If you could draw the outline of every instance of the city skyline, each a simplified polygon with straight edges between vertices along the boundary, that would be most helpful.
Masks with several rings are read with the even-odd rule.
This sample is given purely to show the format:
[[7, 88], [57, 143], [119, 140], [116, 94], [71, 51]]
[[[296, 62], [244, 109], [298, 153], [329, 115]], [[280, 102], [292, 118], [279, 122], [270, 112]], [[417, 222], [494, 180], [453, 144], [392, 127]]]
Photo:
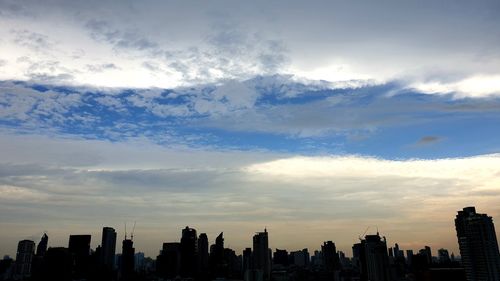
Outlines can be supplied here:
[[65, 246], [69, 234], [90, 234], [92, 249], [100, 243], [100, 227], [111, 226], [116, 230], [116, 242], [123, 239], [125, 221], [130, 227], [136, 222], [134, 248], [156, 257], [163, 241], [177, 241], [180, 229], [189, 226], [207, 233], [210, 243], [223, 231], [225, 245], [239, 252], [251, 246], [248, 235], [265, 228], [270, 231], [269, 244], [273, 249], [318, 250], [324, 241], [334, 241], [337, 249], [346, 252], [368, 226], [373, 234], [377, 228], [404, 249], [445, 248], [457, 255], [458, 249], [453, 219], [460, 208], [472, 205], [495, 219], [500, 217], [500, 16], [500, 4], [497, 0], [463, 1], [319, 1], [179, 1], [70, 1], [0, 0], [0, 254], [14, 255], [18, 241], [25, 238], [37, 241], [46, 230], [52, 246]]
[[[55, 239], [51, 238], [50, 240], [52, 244], [47, 244], [48, 231], [43, 231], [42, 240], [45, 239], [44, 249], [52, 247], [66, 247], [66, 245], [71, 248], [70, 246], [72, 237], [88, 239], [89, 249], [95, 251], [98, 247], [104, 256], [105, 250], [103, 250], [111, 244], [116, 246], [116, 251], [114, 246], [111, 251], [121, 255], [121, 251], [119, 245], [120, 241], [130, 240], [134, 241], [135, 229], [136, 222], [134, 222], [134, 230], [122, 231], [123, 237], [117, 235], [121, 232], [110, 226], [103, 226], [96, 235], [94, 232], [71, 233], [65, 238], [69, 237], [69, 242], [65, 244], [65, 243], [52, 242]], [[431, 247], [432, 251], [432, 256], [438, 257], [439, 255], [438, 249], [446, 249], [450, 252], [447, 254], [452, 254], [456, 257], [460, 257], [459, 241], [454, 241], [454, 247], [448, 248], [437, 245], [426, 243], [419, 245], [403, 243], [396, 241], [392, 241], [390, 235], [384, 232], [382, 236], [387, 243], [391, 245], [395, 244], [397, 249], [393, 256], [397, 256], [396, 252], [398, 252], [400, 246], [402, 253], [403, 253], [409, 250], [413, 252], [418, 252], [418, 249]], [[263, 248], [276, 249], [297, 250], [308, 249], [312, 252], [318, 250], [322, 250], [326, 243], [328, 242], [337, 241], [333, 238], [327, 239], [322, 242], [318, 242], [314, 247], [302, 247], [300, 242], [289, 248], [278, 242], [276, 247], [267, 241], [272, 241], [274, 239], [269, 239], [267, 228], [267, 225], [263, 231], [254, 230], [253, 241], [253, 245], [259, 245], [261, 240], [265, 237], [266, 244]], [[339, 243], [337, 242], [333, 244], [333, 248], [344, 253], [346, 257], [352, 257], [352, 245], [358, 243], [362, 238], [366, 237], [378, 236], [381, 230], [376, 226], [368, 226], [364, 231], [364, 232], [353, 238], [353, 244], [344, 248], [338, 247]], [[193, 242], [196, 246], [198, 237], [196, 234], [200, 229], [195, 227], [185, 226], [178, 229], [178, 237], [165, 238], [164, 240], [158, 241], [150, 241], [159, 245], [166, 243], [177, 243], [176, 241], [182, 242], [187, 230], [190, 232], [194, 232], [195, 241]], [[208, 238], [208, 245], [217, 244], [218, 239], [221, 239], [224, 232], [217, 231], [218, 234], [214, 235], [213, 238], [206, 232], [202, 230], [198, 233]], [[153, 257], [158, 254], [157, 252], [161, 252], [161, 247], [155, 252], [149, 252], [137, 247], [137, 244], [133, 243], [137, 253], [138, 252], [144, 253], [149, 257]], [[229, 246], [232, 244], [224, 244], [229, 248], [235, 250], [240, 253], [244, 253], [244, 249], [251, 247], [251, 243], [246, 245], [234, 247]], [[40, 245], [34, 235], [32, 239], [28, 239], [32, 237], [24, 237], [23, 240], [28, 241], [34, 240], [34, 249]], [[107, 241], [111, 238], [104, 238], [109, 236], [108, 232], [114, 233], [114, 243]], [[473, 209], [475, 214], [475, 207], [465, 207], [464, 212], [467, 210]], [[103, 264], [110, 264], [108, 256], [107, 260], [104, 258]], [[0, 253], [1, 255], [16, 256], [8, 253]], [[248, 235], [247, 242], [253, 240], [249, 237], [253, 235]], [[280, 237], [275, 237], [275, 241], [280, 241]], [[227, 236], [226, 236], [220, 241], [225, 241]], [[496, 235], [493, 225], [493, 234]], [[102, 240], [99, 239], [102, 233]], [[409, 247], [405, 247], [408, 245], [413, 245]], [[108, 244], [108, 246], [104, 246], [104, 244]], [[487, 216], [485, 215], [479, 214], [482, 216]], [[455, 219], [455, 226], [457, 223]]]

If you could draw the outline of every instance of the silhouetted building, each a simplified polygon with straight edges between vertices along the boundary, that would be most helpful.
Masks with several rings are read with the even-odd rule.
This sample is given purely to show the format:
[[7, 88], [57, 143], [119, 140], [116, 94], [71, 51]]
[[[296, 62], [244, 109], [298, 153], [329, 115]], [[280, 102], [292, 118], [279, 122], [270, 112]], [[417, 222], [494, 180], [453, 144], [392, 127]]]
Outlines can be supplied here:
[[245, 250], [243, 250], [242, 265], [243, 272], [244, 276], [247, 276], [247, 272], [251, 271], [253, 268], [253, 262], [252, 249], [250, 248], [245, 248]]
[[91, 235], [70, 235], [68, 249], [72, 256], [73, 260], [73, 271], [74, 277], [79, 278], [83, 277], [88, 271], [90, 259], [90, 249]]
[[424, 256], [428, 265], [431, 265], [432, 263], [432, 252], [430, 247], [429, 246], [425, 246], [424, 249], [420, 249], [419, 252], [420, 255]]
[[68, 281], [72, 280], [72, 265], [73, 257], [68, 248], [58, 247], [53, 248], [49, 248], [46, 253], [43, 259], [43, 264], [42, 262], [40, 277], [35, 280], [39, 280], [62, 281]]
[[181, 260], [180, 247], [180, 243], [176, 242], [171, 243], [163, 243], [163, 246], [159, 256], [157, 257], [156, 266], [157, 272], [159, 276], [168, 279], [173, 279], [180, 275], [180, 264]]
[[289, 259], [287, 250], [284, 250], [276, 249], [273, 256], [273, 264], [275, 265], [288, 266], [289, 262]]
[[224, 270], [225, 278], [228, 279], [240, 279], [241, 277], [241, 259], [239, 259], [234, 250], [228, 248], [224, 248]]
[[307, 248], [302, 250], [296, 251], [292, 251], [290, 254], [290, 255], [292, 259], [292, 263], [297, 266], [301, 267], [305, 267], [309, 266], [310, 256]]
[[208, 278], [209, 272], [209, 255], [208, 238], [206, 234], [207, 233], [201, 233], [198, 238], [198, 243], [197, 247], [198, 253], [197, 259], [198, 257], [198, 273], [199, 279], [200, 279], [204, 280]]
[[440, 264], [449, 264], [451, 261], [448, 250], [442, 248], [438, 250], [438, 259]]
[[145, 270], [145, 255], [143, 252], [139, 252], [134, 254], [134, 269], [136, 272], [140, 272]]
[[40, 277], [41, 272], [42, 268], [43, 258], [47, 250], [48, 241], [48, 237], [46, 233], [44, 233], [37, 247], [36, 254], [33, 258], [32, 260], [31, 271], [33, 278], [36, 279]]
[[23, 240], [18, 242], [15, 264], [15, 274], [16, 278], [23, 278], [27, 277], [31, 275], [31, 268], [35, 245], [34, 241], [28, 240]]
[[180, 271], [182, 277], [195, 277], [196, 272], [197, 258], [197, 234], [195, 229], [187, 227], [182, 230], [181, 247], [181, 273]]
[[0, 280], [4, 280], [9, 279], [12, 274], [14, 260], [7, 255], [6, 256], [5, 255], [1, 261], [0, 259]]
[[412, 265], [413, 250], [406, 250], [407, 265], [410, 266]]
[[115, 262], [116, 242], [117, 234], [114, 228], [108, 227], [103, 227], [102, 233], [101, 252], [101, 262], [105, 267], [109, 269], [113, 269]]
[[458, 211], [455, 221], [455, 223], [462, 263], [466, 272], [467, 280], [472, 281], [496, 281], [500, 280], [500, 258], [497, 240], [494, 225], [491, 217], [484, 214], [476, 213], [475, 207], [465, 207], [462, 211]]
[[397, 258], [403, 257], [404, 259], [404, 254], [403, 250], [400, 250], [398, 243], [395, 243], [395, 245], [393, 249], [394, 253], [394, 257]]
[[221, 232], [217, 237], [215, 241], [215, 244], [211, 246], [210, 256], [211, 270], [213, 277], [218, 278], [216, 277], [221, 278], [226, 277], [227, 269], [227, 265], [225, 260], [224, 251], [224, 242], [223, 233]]
[[353, 246], [353, 258], [360, 273], [360, 281], [388, 281], [390, 280], [388, 252], [385, 239], [383, 241], [378, 233], [375, 235], [366, 235], [364, 240], [361, 240], [361, 243], [355, 244]]
[[48, 242], [48, 237], [46, 233], [44, 233], [37, 247], [36, 255], [42, 257], [44, 256], [47, 250]]
[[325, 241], [321, 247], [323, 264], [325, 271], [330, 272], [332, 272], [340, 268], [339, 263], [339, 256], [338, 256], [335, 244], [331, 241]]
[[133, 279], [135, 271], [135, 250], [133, 246], [133, 241], [130, 239], [125, 239], [122, 243], [122, 250], [120, 270], [121, 278], [123, 280], [129, 280]]
[[[256, 233], [253, 237], [253, 269], [262, 272], [263, 280], [270, 280], [271, 266], [270, 256], [269, 251], [270, 251], [268, 243], [268, 233], [265, 228], [264, 232], [260, 232]], [[257, 275], [259, 273], [254, 273]]]

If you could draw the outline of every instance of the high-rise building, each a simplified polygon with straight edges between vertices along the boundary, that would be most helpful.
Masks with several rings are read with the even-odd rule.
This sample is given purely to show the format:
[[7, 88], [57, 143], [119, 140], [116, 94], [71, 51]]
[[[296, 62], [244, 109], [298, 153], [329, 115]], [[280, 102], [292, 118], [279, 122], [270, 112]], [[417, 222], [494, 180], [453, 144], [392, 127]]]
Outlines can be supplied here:
[[163, 243], [163, 246], [159, 256], [158, 255], [156, 263], [157, 271], [158, 275], [166, 279], [174, 279], [179, 276], [180, 270], [180, 262], [181, 258], [180, 251], [180, 242], [171, 242], [169, 243]]
[[44, 233], [37, 247], [36, 255], [41, 257], [44, 256], [47, 250], [48, 241], [48, 237], [46, 233]]
[[221, 232], [217, 237], [213, 246], [212, 244], [210, 256], [211, 264], [211, 271], [213, 275], [214, 273], [214, 277], [218, 278], [222, 278], [226, 277], [227, 269], [227, 265], [225, 260], [224, 251], [224, 242], [223, 233]]
[[180, 243], [181, 249], [181, 273], [180, 271], [182, 277], [195, 277], [197, 264], [197, 234], [195, 229], [186, 226], [182, 231], [181, 244]]
[[289, 258], [287, 250], [284, 250], [276, 249], [273, 256], [273, 264], [275, 265], [288, 266], [289, 262]]
[[245, 250], [243, 250], [242, 260], [243, 266], [243, 273], [244, 273], [253, 269], [253, 265], [252, 250], [251, 248], [245, 248]]
[[398, 243], [395, 243], [395, 245], [393, 249], [394, 251], [394, 257], [397, 258], [404, 257], [404, 253], [403, 250], [400, 250]]
[[468, 281], [496, 281], [500, 280], [500, 258], [498, 245], [494, 225], [491, 217], [485, 214], [476, 213], [475, 207], [466, 207], [459, 211], [455, 219], [455, 224], [462, 262], [465, 269]]
[[389, 263], [389, 257], [385, 237], [383, 241], [378, 233], [375, 235], [366, 235], [364, 239], [359, 243], [353, 245], [353, 260], [357, 269], [360, 271], [360, 281], [386, 281], [390, 280]]
[[47, 251], [44, 257], [39, 277], [34, 279], [37, 280], [64, 281], [72, 281], [72, 255], [67, 248], [59, 247], [50, 247]]
[[74, 273], [75, 277], [79, 278], [84, 276], [88, 271], [89, 264], [90, 260], [90, 251], [91, 235], [70, 235], [68, 249], [71, 254], [73, 258], [74, 269]]
[[134, 275], [135, 269], [135, 250], [133, 246], [133, 241], [130, 239], [124, 239], [122, 243], [122, 250], [120, 270], [122, 280], [132, 280]]
[[440, 264], [447, 264], [451, 262], [451, 261], [448, 250], [441, 248], [442, 249], [438, 249], [438, 259]]
[[413, 250], [406, 250], [406, 259], [407, 259], [406, 261], [409, 267], [410, 266], [412, 265]]
[[43, 260], [47, 250], [48, 241], [48, 237], [46, 233], [44, 233], [38, 245], [37, 246], [36, 255], [33, 257], [31, 267], [31, 274], [33, 279], [36, 280], [41, 278], [39, 278], [40, 276], [42, 271], [43, 265]]
[[110, 227], [103, 227], [102, 235], [101, 250], [101, 262], [106, 268], [110, 269], [114, 268], [115, 261], [116, 243], [117, 234], [114, 228]]
[[328, 272], [332, 272], [337, 269], [339, 269], [339, 257], [337, 253], [335, 244], [331, 241], [326, 241], [321, 247], [323, 261], [323, 265], [326, 271]]
[[208, 278], [209, 270], [209, 255], [208, 238], [206, 233], [201, 233], [198, 238], [198, 243], [197, 247], [198, 253], [197, 260], [198, 258], [198, 275], [200, 279], [204, 279]]
[[307, 248], [305, 248], [305, 249], [297, 251], [292, 251], [290, 254], [291, 257], [294, 265], [302, 267], [306, 267], [309, 266], [310, 259], [310, 255]]
[[25, 277], [30, 276], [31, 270], [32, 261], [34, 253], [35, 245], [34, 241], [28, 240], [23, 240], [18, 242], [15, 264], [15, 273], [16, 277], [21, 279]]
[[269, 253], [270, 251], [268, 243], [268, 233], [266, 228], [263, 232], [257, 232], [253, 237], [253, 269], [261, 271], [264, 280], [270, 280], [271, 266], [270, 255]]

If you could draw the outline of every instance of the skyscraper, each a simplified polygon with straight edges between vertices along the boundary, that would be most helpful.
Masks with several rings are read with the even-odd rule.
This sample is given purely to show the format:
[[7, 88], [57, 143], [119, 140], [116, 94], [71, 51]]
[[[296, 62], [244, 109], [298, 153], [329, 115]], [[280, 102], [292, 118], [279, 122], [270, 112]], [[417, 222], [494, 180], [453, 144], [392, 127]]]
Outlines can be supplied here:
[[268, 239], [268, 233], [265, 228], [264, 232], [257, 232], [253, 237], [253, 269], [262, 271], [264, 281], [265, 280], [270, 280], [270, 273], [271, 271], [269, 250]]
[[135, 269], [135, 250], [133, 246], [133, 241], [130, 239], [124, 239], [122, 245], [121, 266], [120, 271], [122, 279], [123, 280], [132, 280], [134, 275]]
[[46, 233], [44, 233], [37, 247], [36, 255], [41, 257], [44, 256], [47, 250], [48, 241], [48, 237]]
[[458, 241], [463, 265], [465, 269], [468, 281], [496, 281], [500, 280], [500, 259], [498, 245], [494, 225], [491, 217], [484, 214], [476, 213], [475, 207], [466, 207], [459, 211], [455, 219], [455, 223]]
[[197, 261], [197, 234], [195, 229], [186, 226], [182, 231], [181, 245], [181, 277], [195, 277]]
[[242, 260], [243, 258], [242, 264], [243, 262], [242, 268], [243, 266], [243, 274], [247, 275], [246, 274], [247, 271], [251, 271], [253, 268], [252, 249], [250, 248], [245, 248], [243, 251]]
[[109, 227], [104, 227], [102, 233], [102, 241], [101, 245], [102, 248], [101, 261], [104, 266], [109, 269], [113, 269], [114, 267], [115, 262], [116, 242], [117, 233], [116, 232], [113, 228]]
[[198, 238], [198, 243], [197, 247], [198, 253], [197, 260], [198, 258], [198, 275], [200, 279], [204, 279], [208, 278], [209, 264], [209, 257], [208, 238], [206, 233], [201, 233]]
[[378, 233], [375, 235], [366, 235], [364, 240], [359, 243], [353, 245], [353, 260], [355, 261], [356, 265], [360, 272], [360, 280], [365, 281], [369, 280], [372, 281], [386, 281], [390, 280], [389, 269], [389, 257], [385, 237], [383, 241]]
[[321, 246], [322, 256], [323, 261], [322, 263], [324, 267], [327, 272], [332, 272], [337, 269], [339, 269], [339, 258], [337, 253], [335, 244], [331, 241], [327, 241]]
[[71, 254], [73, 258], [74, 269], [74, 273], [76, 277], [83, 277], [87, 273], [90, 259], [90, 251], [91, 235], [70, 235], [68, 249]]
[[179, 275], [180, 271], [180, 261], [181, 257], [180, 252], [180, 242], [171, 242], [169, 243], [163, 243], [163, 246], [159, 256], [157, 258], [157, 264], [156, 262], [157, 269], [157, 273], [162, 277], [166, 279], [175, 279]]
[[451, 262], [448, 250], [442, 248], [438, 250], [438, 257], [439, 263], [443, 264], [447, 264]]
[[214, 277], [222, 277], [220, 278], [226, 277], [227, 265], [225, 261], [224, 252], [224, 242], [223, 233], [221, 232], [217, 237], [213, 246], [212, 244], [210, 256], [211, 264], [211, 269], [213, 275], [214, 273]]
[[34, 253], [35, 244], [34, 241], [28, 240], [19, 241], [16, 255], [15, 266], [15, 273], [16, 277], [21, 278], [21, 279], [31, 274], [31, 266]]

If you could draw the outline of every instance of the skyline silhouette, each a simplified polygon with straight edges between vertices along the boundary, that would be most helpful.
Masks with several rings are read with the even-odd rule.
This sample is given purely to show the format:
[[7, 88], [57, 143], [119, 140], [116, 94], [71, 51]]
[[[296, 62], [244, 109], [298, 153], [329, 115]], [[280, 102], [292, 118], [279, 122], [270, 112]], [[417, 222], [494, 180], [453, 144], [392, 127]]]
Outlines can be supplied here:
[[[180, 242], [164, 242], [157, 257], [149, 257], [135, 248], [133, 230], [129, 237], [125, 236], [122, 243], [122, 253], [116, 253], [115, 248], [117, 243], [115, 230], [108, 226], [102, 228], [102, 244], [93, 249], [90, 247], [91, 235], [70, 235], [67, 249], [60, 246], [48, 246], [49, 236], [45, 233], [41, 238], [35, 250], [35, 242], [30, 240], [22, 240], [18, 243], [15, 261], [5, 255], [3, 259], [4, 268], [0, 275], [5, 280], [29, 278], [40, 280], [47, 278], [97, 280], [144, 280], [142, 278], [190, 278], [196, 280], [210, 280], [216, 278], [223, 278], [247, 280], [281, 280], [275, 278], [300, 278], [295, 280], [305, 280], [309, 278], [313, 280], [351, 280], [351, 278], [361, 278], [356, 280], [394, 281], [405, 280], [471, 280], [496, 280], [500, 275], [500, 254], [495, 229], [491, 217], [486, 214], [476, 213], [475, 207], [464, 207], [456, 216], [455, 222], [457, 242], [460, 247], [460, 254], [456, 255], [443, 248], [434, 251], [427, 245], [416, 251], [405, 249], [396, 242], [393, 248], [385, 235], [380, 235], [378, 228], [376, 234], [369, 234], [367, 229], [352, 246], [352, 255], [337, 250], [335, 243], [331, 240], [324, 241], [319, 250], [315, 249], [310, 252], [307, 248], [295, 251], [273, 248], [269, 243], [269, 234], [266, 227], [263, 232], [256, 232], [252, 239], [252, 246], [238, 252], [225, 247], [223, 232], [218, 235], [211, 246], [206, 233], [197, 234], [197, 230], [186, 226], [181, 232]], [[63, 256], [69, 257], [73, 262], [69, 264]]]

